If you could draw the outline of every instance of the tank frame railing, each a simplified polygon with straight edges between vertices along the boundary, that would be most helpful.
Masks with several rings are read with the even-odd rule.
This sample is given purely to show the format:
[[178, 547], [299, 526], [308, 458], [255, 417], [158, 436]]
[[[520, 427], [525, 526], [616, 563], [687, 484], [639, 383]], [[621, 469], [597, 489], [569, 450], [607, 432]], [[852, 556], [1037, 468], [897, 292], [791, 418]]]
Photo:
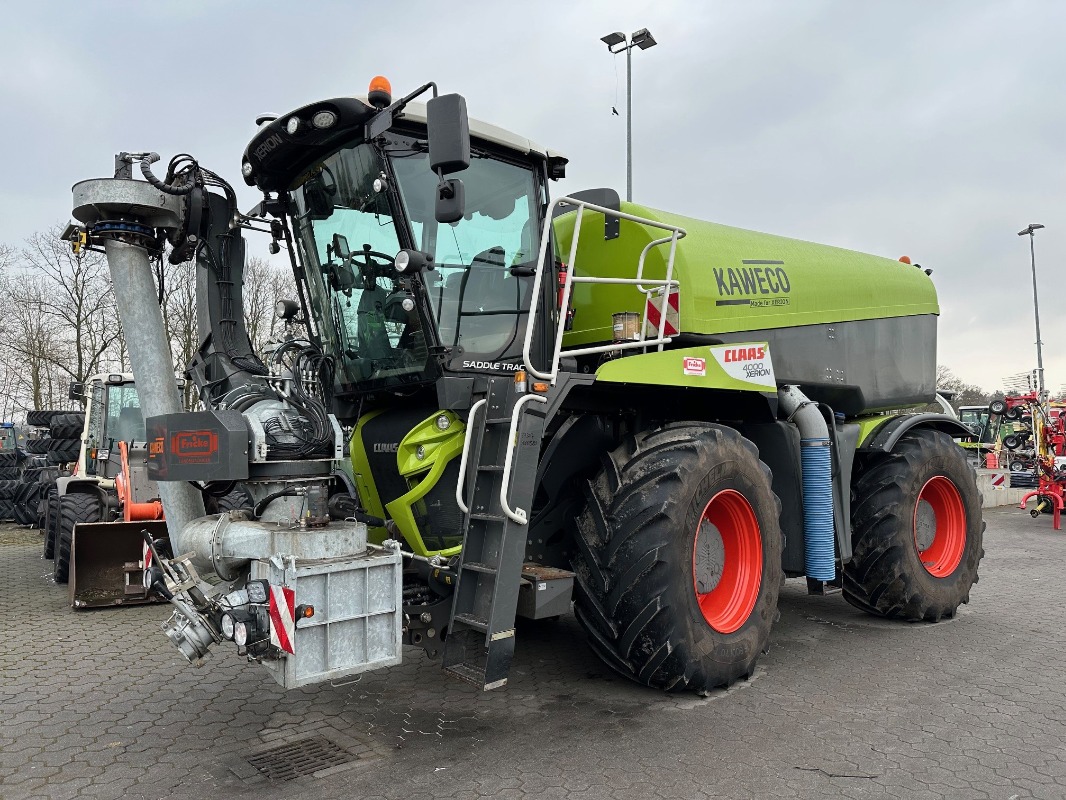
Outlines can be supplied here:
[[[686, 231], [680, 227], [656, 221], [564, 196], [555, 200], [547, 210], [542, 231], [537, 264], [523, 348], [524, 367], [529, 374], [554, 385], [558, 377], [561, 358], [623, 350], [656, 348], [661, 351], [673, 338], [664, 335], [670, 294], [679, 287], [679, 282], [672, 278], [677, 242], [686, 235]], [[645, 296], [645, 310], [656, 290], [663, 288], [663, 305], [655, 338], [643, 339], [643, 324], [639, 340], [563, 350], [562, 343], [565, 331], [565, 319], [574, 283], [632, 285]], [[583, 216], [586, 209], [608, 216], [630, 221], [643, 226], [669, 231], [670, 235], [654, 239], [646, 244], [639, 257], [635, 278], [614, 278], [574, 275]], [[548, 246], [551, 240], [551, 228], [555, 209], [564, 206], [576, 206], [574, 229], [566, 270], [563, 293], [557, 314], [557, 326], [550, 370], [544, 373], [533, 366], [531, 356], [533, 338], [543, 278]], [[659, 280], [644, 278], [643, 273], [648, 253], [654, 248], [668, 243], [669, 247], [665, 279]]]

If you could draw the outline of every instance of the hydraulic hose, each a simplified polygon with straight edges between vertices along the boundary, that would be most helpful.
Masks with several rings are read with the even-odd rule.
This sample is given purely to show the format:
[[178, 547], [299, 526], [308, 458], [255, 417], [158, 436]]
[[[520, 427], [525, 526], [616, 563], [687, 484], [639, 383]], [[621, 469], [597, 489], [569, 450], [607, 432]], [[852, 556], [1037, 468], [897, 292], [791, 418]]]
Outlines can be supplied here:
[[182, 195], [189, 194], [194, 187], [194, 183], [189, 183], [179, 186], [175, 186], [166, 183], [155, 176], [151, 170], [151, 164], [160, 160], [159, 154], [152, 152], [145, 155], [142, 159], [140, 163], [142, 175], [152, 186], [165, 193], [173, 195]]
[[815, 403], [807, 398], [796, 385], [786, 385], [780, 389], [778, 395], [782, 413], [799, 428], [801, 436], [801, 464], [804, 525], [804, 550], [805, 570], [808, 577], [825, 581], [835, 579], [835, 559], [836, 555], [831, 460], [831, 445], [827, 423]]

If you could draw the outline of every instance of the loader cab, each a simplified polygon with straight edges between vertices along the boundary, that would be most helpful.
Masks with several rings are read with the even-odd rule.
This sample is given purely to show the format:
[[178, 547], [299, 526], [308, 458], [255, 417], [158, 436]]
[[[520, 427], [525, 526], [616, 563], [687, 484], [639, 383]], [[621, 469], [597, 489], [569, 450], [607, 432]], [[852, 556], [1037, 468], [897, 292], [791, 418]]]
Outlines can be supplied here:
[[118, 442], [142, 443], [146, 442], [145, 424], [135, 383], [130, 374], [111, 374], [91, 379], [87, 412], [87, 436], [82, 452], [83, 462], [80, 466], [79, 474], [92, 475], [105, 479], [112, 479], [122, 470], [118, 450]]
[[[302, 144], [285, 133], [284, 121], [315, 116], [316, 103], [263, 126], [245, 154], [260, 188], [282, 187], [314, 337], [333, 361], [335, 395], [342, 399], [379, 391], [408, 393], [451, 372], [507, 373], [520, 368], [547, 195], [547, 154], [526, 140], [482, 123], [470, 122], [469, 164], [456, 175], [462, 183], [461, 215], [454, 222], [442, 221], [436, 197], [443, 177], [431, 168], [430, 131], [435, 130], [422, 105], [410, 102], [388, 128], [368, 137], [376, 113], [358, 98], [329, 101], [342, 120], [354, 120], [346, 133], [332, 132], [328, 148], [309, 132]], [[396, 269], [396, 256], [405, 249], [429, 260], [425, 269]], [[547, 343], [538, 330], [532, 354], [545, 363]], [[548, 281], [537, 301], [546, 307], [555, 301]], [[542, 306], [538, 318], [548, 317]]]

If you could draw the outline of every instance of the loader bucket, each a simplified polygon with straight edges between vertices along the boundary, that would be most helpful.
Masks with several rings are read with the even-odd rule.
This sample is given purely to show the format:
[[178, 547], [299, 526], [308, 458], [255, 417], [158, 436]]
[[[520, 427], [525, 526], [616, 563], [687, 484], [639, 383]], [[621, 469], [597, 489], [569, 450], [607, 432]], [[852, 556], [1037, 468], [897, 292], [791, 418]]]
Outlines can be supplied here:
[[153, 538], [166, 537], [167, 530], [165, 521], [79, 523], [75, 525], [72, 538], [69, 579], [71, 608], [78, 609], [158, 602], [162, 599], [146, 593], [143, 584], [143, 571], [140, 567], [143, 557], [143, 531], [147, 530]]

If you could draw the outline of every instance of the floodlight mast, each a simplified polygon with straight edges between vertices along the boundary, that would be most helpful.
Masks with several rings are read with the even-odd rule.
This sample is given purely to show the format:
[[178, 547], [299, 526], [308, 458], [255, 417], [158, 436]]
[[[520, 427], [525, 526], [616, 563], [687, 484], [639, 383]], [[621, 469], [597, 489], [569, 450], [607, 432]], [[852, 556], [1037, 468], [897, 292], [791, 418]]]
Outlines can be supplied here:
[[1036, 230], [1044, 228], [1043, 224], [1031, 224], [1017, 234], [1020, 236], [1028, 235], [1030, 239], [1031, 263], [1033, 282], [1034, 302], [1034, 311], [1036, 335], [1038, 384], [1038, 390], [1042, 398], [1045, 392], [1044, 371], [1042, 357], [1042, 345], [1040, 329], [1038, 295], [1035, 262], [1035, 252], [1034, 239]]
[[600, 38], [605, 43], [612, 54], [616, 54], [625, 51], [627, 56], [626, 68], [627, 74], [627, 111], [626, 115], [627, 133], [627, 185], [626, 200], [632, 203], [632, 89], [631, 56], [633, 47], [637, 47], [643, 51], [654, 46], [658, 43], [646, 27], [632, 33], [627, 42], [627, 37], [623, 33], [616, 31]]

